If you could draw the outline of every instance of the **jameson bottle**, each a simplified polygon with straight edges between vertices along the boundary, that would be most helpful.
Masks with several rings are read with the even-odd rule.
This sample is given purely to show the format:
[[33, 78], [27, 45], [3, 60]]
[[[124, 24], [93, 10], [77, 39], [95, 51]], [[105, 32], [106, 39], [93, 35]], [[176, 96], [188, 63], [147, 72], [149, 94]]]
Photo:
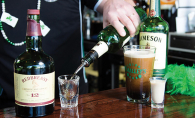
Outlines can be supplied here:
[[156, 53], [154, 65], [153, 76], [164, 76], [166, 71], [167, 59], [168, 42], [168, 38], [169, 28], [168, 23], [161, 18], [160, 0], [150, 0], [150, 10], [148, 18], [143, 22], [140, 25], [140, 30], [139, 43], [140, 45], [144, 45], [155, 46], [156, 48]]
[[15, 106], [16, 114], [17, 116], [26, 117], [37, 117], [44, 116], [50, 114], [54, 111], [54, 98], [55, 72], [54, 63], [53, 59], [42, 50], [42, 37], [39, 20], [40, 22], [40, 11], [38, 10], [29, 9], [27, 12], [27, 21], [26, 42], [26, 51], [20, 55], [15, 59], [14, 66], [14, 79], [15, 101]]
[[[109, 52], [115, 52], [117, 51], [127, 43], [130, 39], [131, 38], [127, 28], [125, 26], [124, 28], [126, 32], [126, 36], [123, 37], [119, 35], [119, 34], [115, 28], [111, 25], [108, 26], [100, 32], [97, 39], [99, 42], [84, 56], [81, 61], [82, 63], [77, 69], [73, 75], [74, 76], [83, 66], [87, 67], [97, 58], [98, 58], [108, 51]], [[147, 16], [146, 12], [142, 9], [136, 6], [134, 7], [139, 16], [140, 16], [140, 20], [143, 21], [147, 18]]]

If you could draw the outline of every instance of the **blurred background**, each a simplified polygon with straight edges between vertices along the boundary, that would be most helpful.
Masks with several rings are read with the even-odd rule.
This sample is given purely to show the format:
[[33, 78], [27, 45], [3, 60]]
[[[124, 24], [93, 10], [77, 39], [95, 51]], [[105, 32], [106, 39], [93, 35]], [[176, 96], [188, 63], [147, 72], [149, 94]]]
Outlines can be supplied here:
[[[160, 0], [161, 4], [161, 17], [169, 23], [168, 50], [168, 64], [179, 64], [177, 65], [183, 64], [187, 66], [192, 66], [195, 62], [195, 4], [195, 0]], [[107, 53], [98, 59], [89, 67], [85, 69], [87, 78], [89, 82], [89, 91], [90, 93], [104, 90], [116, 88], [125, 86], [125, 78], [123, 62], [124, 61], [122, 49], [115, 53]], [[87, 52], [97, 43], [97, 36], [99, 32], [103, 29], [103, 16], [96, 12], [85, 7], [83, 13], [83, 31], [84, 47], [84, 51]], [[148, 15], [149, 10], [150, 0], [134, 0], [135, 4], [145, 10]], [[137, 36], [134, 36], [128, 44], [137, 44]]]

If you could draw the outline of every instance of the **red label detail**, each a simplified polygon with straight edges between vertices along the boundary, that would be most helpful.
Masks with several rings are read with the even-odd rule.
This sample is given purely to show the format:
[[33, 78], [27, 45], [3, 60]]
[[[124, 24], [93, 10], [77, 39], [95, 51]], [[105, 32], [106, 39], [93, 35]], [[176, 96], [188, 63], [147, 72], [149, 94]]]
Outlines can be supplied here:
[[40, 23], [38, 23], [34, 20], [27, 18], [27, 32], [26, 36], [42, 36], [40, 25]]
[[155, 10], [151, 10], [149, 14], [150, 14], [151, 17], [155, 16], [156, 14]]
[[32, 96], [30, 97], [39, 97], [39, 93], [32, 93]]
[[29, 106], [42, 106], [50, 104], [54, 102], [54, 99], [51, 100], [46, 102], [36, 103], [28, 103], [20, 102], [16, 100], [15, 99], [15, 103], [20, 104], [18, 105]]
[[29, 76], [27, 77], [26, 77], [23, 79], [22, 80], [23, 83], [30, 80], [41, 80], [47, 82], [49, 80], [47, 78], [38, 76]]

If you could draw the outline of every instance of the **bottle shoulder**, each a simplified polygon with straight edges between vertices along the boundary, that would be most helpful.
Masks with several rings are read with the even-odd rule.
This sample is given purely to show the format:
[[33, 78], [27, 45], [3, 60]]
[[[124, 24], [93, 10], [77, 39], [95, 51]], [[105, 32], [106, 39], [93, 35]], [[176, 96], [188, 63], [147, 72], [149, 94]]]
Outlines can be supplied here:
[[111, 40], [115, 41], [118, 40], [117, 32], [115, 28], [111, 25], [109, 25], [101, 31], [100, 32], [97, 39], [99, 40], [97, 41], [102, 41], [107, 42]]
[[168, 25], [168, 23], [161, 17], [148, 17], [142, 22], [145, 23], [163, 23]]
[[35, 52], [37, 51], [31, 52], [27, 52], [27, 51], [23, 53], [16, 58], [14, 62], [14, 65], [27, 66], [41, 66], [41, 65], [45, 67], [46, 66], [50, 65], [54, 65], [54, 61], [52, 57], [48, 55], [43, 52]]
[[99, 40], [97, 41], [102, 41], [112, 43], [118, 43], [122, 41], [128, 37], [130, 35], [127, 28], [125, 26], [124, 29], [126, 32], [126, 36], [123, 37], [119, 35], [119, 34], [115, 28], [111, 25], [109, 25], [101, 31], [100, 32], [97, 38]]
[[140, 24], [140, 29], [141, 33], [143, 31], [151, 32], [155, 32], [156, 31], [157, 32], [162, 31], [167, 33], [169, 30], [169, 25], [165, 20], [160, 17], [148, 17], [145, 21]]

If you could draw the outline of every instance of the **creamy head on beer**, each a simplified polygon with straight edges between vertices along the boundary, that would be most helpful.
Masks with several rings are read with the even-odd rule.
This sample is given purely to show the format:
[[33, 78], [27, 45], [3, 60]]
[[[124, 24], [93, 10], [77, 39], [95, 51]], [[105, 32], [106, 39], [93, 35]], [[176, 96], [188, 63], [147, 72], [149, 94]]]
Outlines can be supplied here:
[[142, 51], [138, 51], [128, 50], [130, 51], [125, 51], [124, 54], [125, 57], [138, 58], [148, 58], [155, 57], [155, 56], [154, 52], [148, 50]]

